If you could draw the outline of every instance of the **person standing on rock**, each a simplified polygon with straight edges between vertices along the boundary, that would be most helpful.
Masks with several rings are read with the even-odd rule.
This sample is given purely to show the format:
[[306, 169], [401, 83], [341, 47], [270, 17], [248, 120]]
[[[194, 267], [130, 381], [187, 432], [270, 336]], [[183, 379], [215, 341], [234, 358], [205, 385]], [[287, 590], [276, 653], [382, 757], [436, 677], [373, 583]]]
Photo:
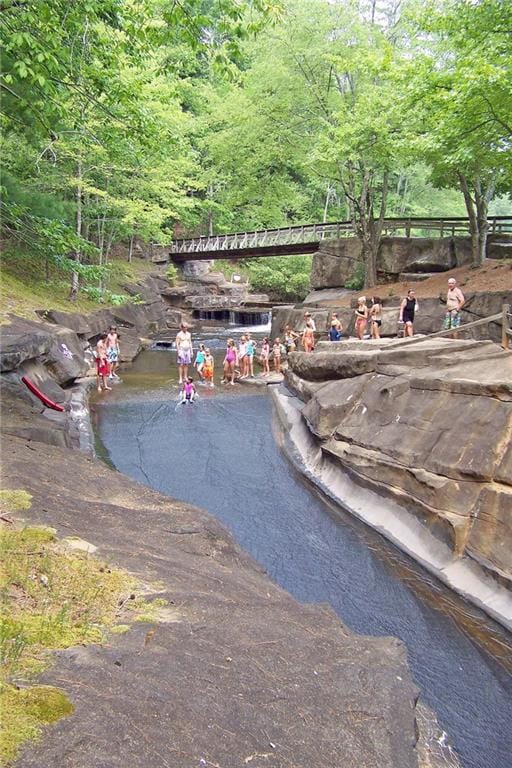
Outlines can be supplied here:
[[311, 352], [314, 350], [315, 338], [315, 333], [314, 324], [312, 320], [308, 320], [302, 335], [302, 343], [305, 352]]
[[316, 325], [314, 320], [310, 312], [306, 312], [304, 315], [305, 326], [309, 325], [308, 324], [312, 327], [314, 333], [315, 331], [316, 333]]
[[371, 335], [373, 339], [380, 339], [380, 330], [382, 323], [382, 308], [381, 299], [376, 296], [372, 296], [372, 306], [370, 311], [371, 331]]
[[366, 297], [363, 296], [358, 299], [358, 305], [355, 311], [356, 320], [355, 321], [355, 329], [356, 335], [359, 340], [363, 340], [367, 326], [368, 318], [368, 308], [366, 304]]
[[102, 334], [99, 339], [96, 345], [96, 357], [97, 379], [97, 388], [99, 393], [103, 389], [111, 392], [111, 389], [107, 383], [107, 378], [109, 375], [109, 366], [107, 356], [107, 349], [106, 345], [107, 341], [107, 334]]
[[238, 364], [238, 355], [235, 341], [232, 339], [228, 339], [226, 353], [223, 364], [224, 376], [221, 383], [228, 383], [234, 385], [236, 372], [235, 371]]
[[[459, 328], [460, 324], [460, 312], [465, 302], [465, 298], [461, 290], [457, 287], [455, 278], [450, 278], [448, 281], [448, 286], [446, 302], [446, 312], [444, 324], [444, 329], [446, 330]], [[457, 333], [454, 333], [452, 338], [457, 339]]]
[[414, 320], [415, 312], [418, 307], [415, 296], [415, 293], [413, 289], [409, 289], [406, 297], [401, 302], [399, 314], [399, 323], [404, 325], [404, 337], [412, 337], [414, 334]]
[[332, 313], [331, 320], [331, 327], [334, 323], [339, 333], [341, 338], [343, 331], [343, 327], [337, 313]]
[[188, 367], [192, 361], [193, 346], [192, 345], [192, 339], [186, 323], [182, 323], [176, 338], [177, 362], [179, 370], [179, 384], [181, 385], [188, 377]]
[[106, 338], [106, 349], [107, 359], [109, 366], [109, 380], [114, 378], [119, 379], [119, 376], [115, 373], [118, 366], [120, 353], [119, 338], [116, 326], [111, 326]]
[[284, 335], [285, 345], [287, 353], [291, 352], [296, 350], [296, 339], [300, 338], [300, 334], [293, 331], [290, 325], [286, 325], [284, 331]]
[[341, 337], [341, 333], [339, 329], [338, 325], [335, 319], [332, 319], [330, 328], [328, 334], [330, 341], [335, 342], [340, 341]]

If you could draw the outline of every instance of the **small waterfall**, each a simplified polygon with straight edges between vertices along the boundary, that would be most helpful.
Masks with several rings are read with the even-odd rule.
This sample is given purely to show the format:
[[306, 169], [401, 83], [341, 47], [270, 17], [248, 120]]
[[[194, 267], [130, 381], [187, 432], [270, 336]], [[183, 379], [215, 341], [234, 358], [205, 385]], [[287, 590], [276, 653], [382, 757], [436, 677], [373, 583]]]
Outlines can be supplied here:
[[231, 326], [267, 326], [270, 322], [271, 311], [262, 312], [237, 309], [217, 309], [207, 310], [199, 309], [193, 311], [193, 317], [202, 321], [213, 321], [222, 322]]

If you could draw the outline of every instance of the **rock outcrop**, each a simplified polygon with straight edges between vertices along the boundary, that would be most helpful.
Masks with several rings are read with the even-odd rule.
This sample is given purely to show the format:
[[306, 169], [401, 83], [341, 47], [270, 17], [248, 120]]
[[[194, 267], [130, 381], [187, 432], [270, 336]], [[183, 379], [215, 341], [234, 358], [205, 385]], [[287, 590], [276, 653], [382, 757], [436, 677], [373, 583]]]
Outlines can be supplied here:
[[[403, 237], [384, 237], [381, 242], [377, 258], [377, 273], [379, 282], [396, 282], [402, 273], [422, 275], [426, 273], [443, 272], [459, 266], [470, 264], [472, 260], [471, 241], [469, 237], [443, 237], [435, 238]], [[313, 258], [311, 277], [311, 285], [313, 289], [341, 287], [353, 277], [362, 259], [361, 241], [354, 237], [324, 241]], [[512, 236], [501, 234], [492, 234], [488, 236], [487, 253], [488, 258], [508, 258], [512, 249]]]
[[42, 682], [64, 688], [74, 707], [74, 715], [47, 729], [41, 742], [26, 747], [16, 764], [20, 768], [51, 766], [82, 768], [103, 765], [113, 768], [140, 765], [162, 768], [177, 765], [219, 765], [230, 768], [246, 765], [288, 765], [321, 768], [331, 764], [351, 768], [413, 768], [417, 765], [415, 713], [417, 690], [412, 684], [403, 645], [393, 638], [372, 638], [353, 635], [327, 607], [300, 604], [268, 579], [264, 572], [237, 546], [222, 526], [203, 511], [160, 495], [80, 453], [5, 434], [10, 446], [3, 456], [3, 487], [24, 489], [33, 495], [32, 511], [24, 516], [28, 522], [52, 525], [60, 534], [77, 536], [98, 547], [99, 556], [133, 572], [149, 602], [156, 596], [167, 604], [123, 634], [112, 634], [106, 643], [62, 650]]
[[[321, 343], [313, 354], [298, 352], [289, 355], [289, 369], [285, 376], [288, 387], [302, 400], [301, 415], [324, 457], [358, 484], [374, 490], [402, 508], [450, 551], [453, 564], [471, 562], [484, 572], [512, 588], [512, 355], [489, 341], [440, 340]], [[500, 620], [512, 622], [512, 594], [508, 608], [502, 601], [500, 610], [511, 612]], [[500, 603], [490, 587], [490, 602]]]

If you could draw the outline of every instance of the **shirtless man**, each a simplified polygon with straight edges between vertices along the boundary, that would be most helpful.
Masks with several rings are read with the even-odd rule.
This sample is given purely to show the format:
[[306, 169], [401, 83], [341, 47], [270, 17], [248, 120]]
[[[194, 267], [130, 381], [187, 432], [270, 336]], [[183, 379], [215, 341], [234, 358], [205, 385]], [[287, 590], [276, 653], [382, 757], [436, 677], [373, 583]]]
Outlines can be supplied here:
[[[444, 324], [444, 329], [457, 329], [460, 325], [460, 311], [464, 305], [465, 299], [461, 290], [457, 287], [455, 278], [450, 278], [448, 281], [448, 286], [446, 304], [446, 312]], [[458, 337], [458, 333], [454, 333], [451, 338], [455, 339]]]
[[179, 370], [179, 384], [182, 384], [188, 377], [188, 367], [192, 361], [193, 346], [192, 345], [192, 339], [186, 323], [182, 323], [176, 338], [177, 362]]
[[106, 338], [106, 353], [109, 366], [109, 380], [114, 378], [119, 379], [118, 375], [115, 372], [118, 366], [120, 353], [119, 341], [119, 337], [117, 333], [117, 329], [115, 326], [111, 326]]
[[97, 378], [97, 388], [99, 393], [103, 389], [109, 391], [111, 390], [107, 383], [107, 378], [109, 374], [109, 363], [108, 365], [106, 346], [107, 334], [102, 334], [99, 339], [96, 345], [96, 356]]

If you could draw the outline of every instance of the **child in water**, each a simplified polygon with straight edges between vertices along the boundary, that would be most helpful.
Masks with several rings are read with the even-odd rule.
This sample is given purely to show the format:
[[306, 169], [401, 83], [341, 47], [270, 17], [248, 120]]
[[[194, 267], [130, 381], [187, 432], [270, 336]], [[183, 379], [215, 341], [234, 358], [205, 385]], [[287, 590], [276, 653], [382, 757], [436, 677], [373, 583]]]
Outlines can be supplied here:
[[205, 382], [207, 386], [214, 387], [213, 377], [214, 373], [214, 359], [211, 354], [210, 349], [206, 349], [205, 352], [204, 365], [202, 371], [203, 376]]
[[247, 368], [247, 374], [249, 378], [254, 378], [254, 357], [256, 349], [256, 345], [255, 340], [251, 339], [250, 334], [247, 334], [246, 352]]
[[222, 383], [229, 383], [234, 386], [236, 364], [238, 364], [238, 358], [235, 341], [232, 339], [228, 339], [226, 353], [224, 360], [224, 378], [222, 379]]
[[263, 342], [261, 350], [260, 361], [263, 367], [263, 376], [268, 376], [270, 373], [269, 365], [270, 347], [269, 339], [266, 336], [263, 340]]
[[192, 404], [194, 401], [196, 395], [196, 391], [192, 376], [186, 378], [183, 384], [181, 404], [186, 404], [184, 403]]
[[196, 368], [197, 372], [201, 379], [204, 379], [203, 371], [205, 359], [205, 344], [200, 344], [194, 363], [194, 367]]

